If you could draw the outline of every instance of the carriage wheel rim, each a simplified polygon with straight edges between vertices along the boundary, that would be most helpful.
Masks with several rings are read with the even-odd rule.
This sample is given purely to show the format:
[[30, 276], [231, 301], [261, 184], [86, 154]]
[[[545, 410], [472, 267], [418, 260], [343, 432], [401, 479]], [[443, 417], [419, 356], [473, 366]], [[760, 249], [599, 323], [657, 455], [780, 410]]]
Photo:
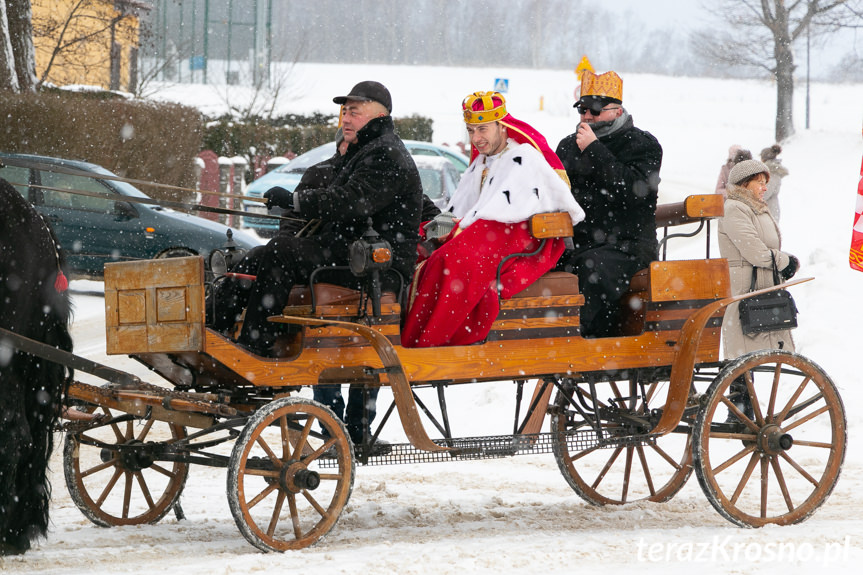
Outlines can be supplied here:
[[[67, 436], [64, 451], [64, 471], [67, 487], [74, 502], [86, 517], [98, 525], [106, 527], [155, 523], [166, 515], [179, 499], [188, 476], [189, 466], [182, 462], [174, 462], [168, 467], [162, 462], [153, 462], [139, 470], [137, 465], [127, 466], [128, 459], [120, 456], [115, 450], [107, 462], [102, 456], [96, 458], [100, 463], [82, 468], [81, 449], [102, 449], [81, 443], [80, 438], [88, 436], [86, 431], [79, 434]], [[114, 437], [118, 444], [137, 443], [148, 437], [154, 424], [165, 425], [170, 430], [172, 442], [187, 436], [184, 426], [152, 421], [145, 425], [144, 430], [131, 428], [131, 422], [122, 428], [112, 425]], [[160, 494], [154, 487], [153, 477], [160, 480], [165, 477], [169, 478]], [[119, 512], [110, 511], [105, 508], [119, 496], [122, 500]], [[131, 515], [133, 507], [142, 508], [142, 512]], [[105, 485], [96, 485], [95, 480], [104, 480]]]
[[[728, 520], [743, 527], [759, 527], [770, 524], [787, 525], [802, 522], [814, 513], [828, 498], [839, 478], [846, 447], [846, 428], [844, 408], [835, 386], [822, 369], [804, 357], [790, 352], [769, 350], [749, 354], [732, 362], [719, 374], [708, 392], [708, 400], [698, 418], [695, 432], [696, 472], [704, 492], [715, 509]], [[756, 368], [772, 374], [771, 391], [765, 394], [763, 382], [756, 394], [758, 401], [767, 405], [738, 433], [729, 433], [727, 426], [716, 423], [732, 380]], [[785, 401], [778, 401], [780, 380], [786, 381], [786, 387], [799, 392], [796, 400], [793, 395]], [[829, 421], [829, 439], [816, 441], [809, 438], [825, 426], [824, 417]], [[743, 496], [756, 490], [757, 509], [751, 509], [755, 504]], [[735, 452], [729, 458], [718, 452], [722, 449]], [[743, 466], [739, 481], [733, 471]], [[728, 447], [739, 441], [736, 452]], [[801, 417], [793, 421], [789, 414]], [[711, 447], [717, 455], [711, 458]], [[772, 366], [769, 372], [762, 366]], [[818, 458], [819, 464], [810, 463]]]
[[[229, 504], [239, 529], [250, 543], [265, 551], [282, 551], [305, 548], [317, 542], [333, 528], [350, 495], [354, 473], [352, 448], [343, 425], [329, 409], [313, 401], [300, 398], [287, 398], [273, 402], [260, 410], [246, 425], [238, 438], [229, 464], [228, 491]], [[330, 433], [330, 438], [315, 449], [308, 446], [307, 435], [300, 435], [300, 439], [287, 433], [289, 416], [303, 420], [303, 429], [308, 430], [320, 420]], [[308, 469], [330, 445], [336, 447], [336, 472]], [[256, 446], [268, 455], [273, 469], [250, 469], [248, 462]], [[280, 445], [275, 445], [261, 435], [272, 428], [280, 429]], [[300, 509], [306, 503], [313, 511]], [[315, 524], [308, 527], [308, 515]], [[268, 509], [256, 518], [258, 510]], [[264, 476], [264, 483], [254, 480]], [[298, 484], [307, 481], [314, 485]], [[331, 496], [323, 492], [331, 489]]]
[[[620, 505], [642, 500], [654, 502], [669, 501], [685, 484], [692, 472], [691, 435], [687, 426], [682, 426], [679, 431], [660, 438], [655, 444], [620, 446], [609, 449], [589, 448], [574, 453], [567, 442], [566, 399], [559, 394], [556, 401], [559, 408], [552, 418], [552, 431], [555, 436], [553, 448], [558, 466], [567, 482], [580, 497], [594, 505]], [[637, 401], [624, 399], [633, 395], [613, 384], [609, 385], [616, 403], [626, 406], [632, 411], [643, 416], [656, 406], [660, 406], [656, 392], [667, 388], [667, 381], [663, 379], [645, 382], [645, 394], [649, 398], [646, 404], [643, 397]], [[580, 473], [577, 467], [584, 456], [599, 460], [600, 469], [589, 474]], [[605, 487], [622, 476], [620, 484], [613, 487]], [[600, 400], [604, 406], [606, 401]]]

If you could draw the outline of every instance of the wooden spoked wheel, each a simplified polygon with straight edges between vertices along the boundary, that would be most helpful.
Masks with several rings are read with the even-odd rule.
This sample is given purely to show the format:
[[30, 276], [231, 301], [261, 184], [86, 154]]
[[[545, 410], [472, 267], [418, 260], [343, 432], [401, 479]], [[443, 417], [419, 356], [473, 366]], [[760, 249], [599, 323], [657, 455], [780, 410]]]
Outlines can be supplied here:
[[[72, 499], [85, 516], [98, 526], [112, 526], [156, 523], [175, 505], [183, 490], [188, 474], [188, 463], [158, 461], [158, 455], [166, 445], [186, 437], [186, 427], [154, 420], [129, 419], [66, 436], [64, 448], [64, 476]], [[100, 406], [96, 412], [110, 418], [124, 414]]]
[[[272, 402], [257, 411], [246, 424], [236, 442], [229, 462], [227, 492], [230, 507], [238, 528], [250, 543], [265, 551], [281, 551], [305, 548], [313, 544], [330, 531], [350, 497], [354, 478], [353, 448], [343, 424], [330, 409], [312, 400], [301, 398], [284, 398]], [[326, 430], [325, 434], [320, 433], [320, 427]]]
[[[735, 524], [746, 527], [758, 527], [768, 524], [787, 525], [803, 521], [825, 502], [839, 478], [846, 447], [846, 423], [843, 405], [833, 382], [816, 364], [797, 354], [774, 350], [765, 350], [742, 356], [725, 367], [708, 389], [703, 407], [696, 420], [693, 439], [696, 474], [710, 502], [719, 513]], [[744, 381], [752, 404], [751, 417], [733, 405], [743, 392], [735, 391], [731, 385], [735, 380]]]
[[642, 500], [661, 502], [669, 500], [684, 486], [692, 471], [689, 427], [683, 424], [675, 431], [659, 438], [653, 443], [622, 444], [609, 447], [600, 445], [596, 431], [571, 403], [577, 402], [589, 417], [598, 419], [605, 437], [611, 438], [645, 434], [652, 426], [646, 423], [651, 410], [663, 408], [668, 391], [669, 381], [658, 380], [639, 384], [634, 381], [597, 382], [595, 404], [588, 383], [571, 383], [565, 386], [568, 391], [558, 393], [554, 412], [551, 419], [552, 445], [556, 461], [567, 482], [579, 496], [594, 505], [621, 504]]

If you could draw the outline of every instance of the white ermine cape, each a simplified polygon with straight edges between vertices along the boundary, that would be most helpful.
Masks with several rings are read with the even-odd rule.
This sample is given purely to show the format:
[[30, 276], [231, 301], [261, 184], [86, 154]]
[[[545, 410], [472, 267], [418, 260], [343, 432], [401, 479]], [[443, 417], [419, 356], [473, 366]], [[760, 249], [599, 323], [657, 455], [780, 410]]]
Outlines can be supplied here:
[[[478, 155], [465, 172], [452, 199], [446, 209], [461, 219], [459, 226], [463, 230], [479, 219], [508, 223], [515, 223], [528, 220], [533, 214], [564, 211], [569, 213], [574, 225], [584, 219], [584, 212], [572, 195], [571, 191], [564, 181], [546, 161], [541, 153], [529, 144], [519, 144], [510, 138], [504, 151], [495, 156]], [[487, 174], [483, 183], [482, 174], [487, 167]]]

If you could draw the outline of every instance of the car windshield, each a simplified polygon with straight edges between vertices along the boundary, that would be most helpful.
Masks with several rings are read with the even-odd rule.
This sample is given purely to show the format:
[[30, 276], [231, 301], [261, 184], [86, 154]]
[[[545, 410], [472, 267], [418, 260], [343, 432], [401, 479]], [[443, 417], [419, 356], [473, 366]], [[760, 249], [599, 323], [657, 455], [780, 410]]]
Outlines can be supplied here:
[[435, 199], [443, 197], [443, 171], [430, 168], [419, 167], [418, 169], [422, 185], [423, 192], [431, 199]]
[[286, 164], [273, 171], [283, 173], [300, 173], [305, 172], [308, 168], [329, 158], [335, 153], [335, 143], [332, 142], [313, 149], [297, 157]]

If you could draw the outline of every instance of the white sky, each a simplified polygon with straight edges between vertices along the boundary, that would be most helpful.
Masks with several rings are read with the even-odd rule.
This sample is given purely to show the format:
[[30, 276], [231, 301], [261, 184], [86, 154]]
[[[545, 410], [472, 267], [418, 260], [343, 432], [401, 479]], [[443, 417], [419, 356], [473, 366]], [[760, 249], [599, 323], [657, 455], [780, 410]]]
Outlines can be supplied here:
[[710, 16], [703, 8], [700, 2], [696, 0], [605, 0], [602, 4], [603, 9], [623, 12], [630, 11], [641, 18], [651, 27], [664, 27], [670, 23], [684, 23], [691, 26], [695, 23], [699, 24]]
[[[648, 28], [666, 28], [670, 24], [677, 24], [694, 29], [709, 25], [716, 18], [706, 10], [701, 0], [604, 0], [602, 5], [604, 9], [624, 13], [628, 11], [643, 20]], [[840, 60], [856, 47], [857, 54], [863, 56], [863, 32], [856, 32], [851, 29], [835, 33], [831, 38], [813, 42], [810, 48], [810, 57], [813, 76], [818, 76], [821, 68], [829, 70], [838, 64]], [[806, 63], [805, 56], [805, 41], [798, 42], [796, 57], [800, 72], [804, 72]]]

